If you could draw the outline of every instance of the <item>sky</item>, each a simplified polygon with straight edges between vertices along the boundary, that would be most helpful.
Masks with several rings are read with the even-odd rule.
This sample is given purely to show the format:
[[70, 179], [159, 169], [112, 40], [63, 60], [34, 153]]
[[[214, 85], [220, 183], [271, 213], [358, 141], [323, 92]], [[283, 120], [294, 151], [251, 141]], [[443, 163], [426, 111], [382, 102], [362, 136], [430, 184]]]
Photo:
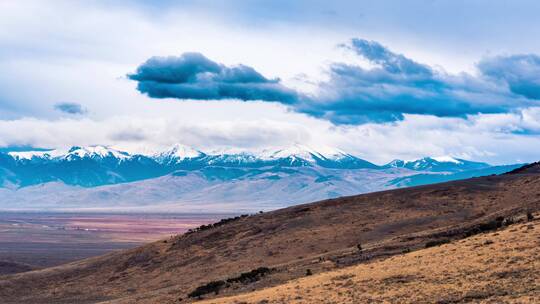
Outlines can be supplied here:
[[3, 151], [22, 147], [47, 149], [89, 145], [106, 145], [136, 153], [160, 150], [179, 142], [203, 150], [241, 149], [256, 150], [300, 143], [314, 148], [332, 146], [379, 164], [396, 159], [412, 159], [428, 156], [450, 156], [498, 164], [537, 161], [540, 145], [540, 39], [539, 1], [533, 1], [342, 1], [135, 1], [26, 1], [0, 0], [0, 147]]

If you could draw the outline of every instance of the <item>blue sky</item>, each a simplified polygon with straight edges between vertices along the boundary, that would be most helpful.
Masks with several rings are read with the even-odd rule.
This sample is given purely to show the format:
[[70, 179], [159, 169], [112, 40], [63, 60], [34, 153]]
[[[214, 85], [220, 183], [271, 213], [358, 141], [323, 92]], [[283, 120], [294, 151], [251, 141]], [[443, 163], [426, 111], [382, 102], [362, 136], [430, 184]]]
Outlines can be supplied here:
[[204, 149], [255, 149], [301, 143], [313, 146], [334, 146], [380, 164], [396, 158], [449, 155], [495, 163], [505, 163], [537, 160], [536, 150], [540, 147], [540, 42], [540, 22], [536, 15], [540, 8], [538, 1], [330, 1], [134, 1], [103, 1], [0, 1], [0, 147], [25, 146], [53, 148], [81, 145], [104, 144], [132, 151], [159, 149], [178, 142]]

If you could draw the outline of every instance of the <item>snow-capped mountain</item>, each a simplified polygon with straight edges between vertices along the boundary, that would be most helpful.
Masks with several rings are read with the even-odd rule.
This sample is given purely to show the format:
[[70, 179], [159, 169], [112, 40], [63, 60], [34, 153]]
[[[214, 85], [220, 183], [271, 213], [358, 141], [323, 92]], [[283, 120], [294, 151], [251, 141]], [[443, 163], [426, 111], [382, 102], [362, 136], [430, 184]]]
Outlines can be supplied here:
[[129, 153], [105, 146], [74, 147], [63, 150], [13, 152], [0, 154], [0, 186], [17, 188], [50, 182], [60, 182], [70, 185], [89, 187], [130, 182], [154, 178], [169, 174], [184, 175], [195, 171], [212, 180], [231, 180], [247, 176], [259, 176], [264, 172], [270, 178], [277, 178], [282, 173], [297, 168], [311, 168], [315, 170], [330, 169], [335, 170], [330, 177], [321, 177], [321, 180], [332, 181], [338, 180], [342, 174], [372, 174], [375, 170], [400, 169], [412, 175], [416, 172], [439, 173], [452, 173], [489, 168], [488, 164], [447, 157], [428, 157], [412, 161], [396, 160], [384, 166], [379, 166], [335, 148], [325, 147], [313, 148], [298, 144], [284, 148], [267, 149], [257, 152], [235, 151], [201, 151], [188, 146], [177, 144], [161, 152], [146, 155]]
[[266, 159], [275, 159], [286, 158], [301, 159], [309, 161], [314, 162], [318, 159], [332, 159], [336, 160], [346, 156], [345, 153], [337, 149], [328, 148], [326, 147], [322, 149], [316, 150], [304, 145], [296, 144], [287, 148], [277, 149], [269, 149], [263, 150], [260, 154], [261, 158]]
[[215, 211], [218, 204], [225, 204], [229, 211], [270, 209], [300, 203], [339, 196], [450, 180], [469, 177], [501, 173], [511, 170], [517, 166], [492, 167], [486, 164], [445, 157], [425, 158], [413, 161], [396, 160], [384, 166], [378, 166], [355, 156], [336, 149], [322, 148], [315, 149], [300, 145], [284, 148], [268, 149], [258, 152], [234, 151], [202, 151], [182, 145], [176, 145], [159, 153], [143, 154], [131, 154], [105, 146], [79, 147], [63, 150], [0, 153], [0, 208], [27, 210], [56, 210], [88, 208], [111, 208], [115, 210], [149, 208], [154, 211], [153, 206], [164, 206], [162, 211], [171, 209], [189, 211], [202, 210], [207, 207]]
[[297, 145], [283, 149], [265, 150], [261, 152], [204, 152], [185, 145], [177, 144], [162, 152], [146, 155], [129, 153], [105, 146], [74, 147], [64, 150], [9, 152], [0, 157], [0, 181], [4, 186], [21, 187], [49, 182], [58, 181], [71, 185], [89, 187], [135, 181], [162, 176], [178, 171], [186, 171], [201, 170], [205, 172], [217, 172], [225, 167], [230, 172], [231, 168], [242, 169], [251, 169], [271, 167], [317, 167], [346, 169], [377, 168], [377, 166], [368, 162], [336, 149], [325, 148], [321, 150], [316, 150], [305, 146]]
[[161, 164], [176, 164], [186, 160], [190, 160], [200, 158], [206, 156], [204, 153], [191, 147], [184, 145], [180, 144], [176, 144], [169, 149], [163, 152], [155, 153], [157, 154], [152, 155], [152, 158]]
[[21, 152], [9, 152], [0, 157], [0, 185], [12, 187], [21, 187], [57, 181], [70, 185], [89, 187], [133, 181], [160, 176], [169, 173], [153, 159], [140, 155], [130, 155], [129, 153], [103, 146], [91, 146], [89, 147], [75, 147], [65, 150], [35, 151]]
[[131, 156], [126, 152], [121, 151], [103, 146], [95, 146], [81, 147], [75, 146], [66, 151], [61, 149], [46, 151], [35, 151], [13, 152], [8, 152], [8, 154], [17, 160], [37, 160], [41, 159], [58, 161], [61, 160], [73, 161], [85, 158], [98, 159], [113, 158], [119, 160], [127, 159]]
[[378, 166], [369, 162], [337, 149], [328, 147], [322, 147], [316, 150], [303, 145], [296, 144], [296, 145], [283, 149], [271, 150], [265, 150], [260, 154], [262, 159], [271, 160], [283, 160], [292, 165], [295, 164], [315, 164], [322, 167], [329, 168], [356, 169], [369, 168], [376, 169]]
[[416, 171], [441, 172], [448, 172], [450, 173], [461, 172], [469, 170], [477, 170], [490, 167], [490, 165], [486, 163], [470, 161], [446, 156], [440, 157], [425, 157], [420, 159], [407, 161], [401, 160], [394, 160], [383, 167], [388, 168], [404, 168]]

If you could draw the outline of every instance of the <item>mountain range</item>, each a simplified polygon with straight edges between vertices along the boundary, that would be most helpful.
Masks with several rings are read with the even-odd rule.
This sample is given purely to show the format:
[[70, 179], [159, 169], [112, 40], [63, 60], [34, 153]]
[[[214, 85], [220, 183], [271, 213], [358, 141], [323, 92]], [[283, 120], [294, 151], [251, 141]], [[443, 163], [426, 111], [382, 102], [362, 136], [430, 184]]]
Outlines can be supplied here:
[[129, 210], [171, 210], [199, 212], [210, 209], [224, 211], [271, 209], [315, 200], [375, 191], [506, 172], [521, 165], [497, 166], [450, 157], [428, 157], [411, 161], [395, 160], [385, 165], [380, 166], [337, 149], [330, 148], [314, 149], [306, 146], [296, 145], [283, 149], [269, 149], [258, 152], [205, 152], [178, 144], [165, 151], [151, 154], [132, 154], [103, 146], [76, 147], [66, 150], [11, 152], [0, 153], [0, 207], [10, 209], [52, 209]]

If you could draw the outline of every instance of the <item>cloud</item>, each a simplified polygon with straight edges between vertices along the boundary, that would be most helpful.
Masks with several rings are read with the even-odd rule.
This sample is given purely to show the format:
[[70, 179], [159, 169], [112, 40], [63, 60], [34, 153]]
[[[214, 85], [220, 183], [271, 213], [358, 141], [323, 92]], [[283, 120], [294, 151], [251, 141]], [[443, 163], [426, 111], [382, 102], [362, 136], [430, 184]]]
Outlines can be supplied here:
[[142, 93], [154, 98], [170, 98], [204, 100], [237, 99], [246, 101], [251, 100], [277, 101], [288, 104], [296, 101], [298, 97], [296, 92], [281, 85], [279, 79], [268, 79], [249, 66], [241, 65], [230, 67], [212, 61], [199, 53], [185, 53], [178, 57], [153, 57], [138, 67], [136, 72], [128, 75], [129, 78], [138, 82], [137, 89]]
[[514, 96], [513, 92], [507, 90], [486, 79], [483, 75], [477, 77], [464, 73], [457, 75], [451, 75], [393, 52], [376, 42], [353, 38], [345, 47], [353, 51], [371, 64], [370, 68], [342, 63], [331, 63], [329, 70], [329, 80], [320, 84], [319, 94], [307, 102], [296, 104], [295, 110], [332, 121], [337, 124], [359, 124], [369, 122], [388, 122], [402, 120], [405, 114], [433, 115], [440, 117], [464, 117], [481, 113], [506, 113], [522, 107], [534, 105], [527, 95]]
[[87, 111], [83, 106], [77, 103], [63, 102], [54, 105], [54, 109], [68, 114], [77, 114], [81, 115], [86, 113]]
[[333, 146], [378, 164], [384, 164], [396, 158], [411, 159], [427, 156], [451, 155], [462, 158], [485, 161], [495, 164], [537, 161], [540, 147], [540, 137], [528, 134], [540, 134], [540, 108], [531, 108], [518, 113], [504, 114], [484, 114], [473, 116], [466, 120], [452, 117], [442, 118], [425, 115], [405, 115], [404, 120], [389, 124], [368, 123], [356, 126], [335, 126], [326, 121], [313, 119], [301, 121], [293, 119], [289, 122], [261, 119], [212, 122], [187, 122], [179, 118], [150, 118], [131, 116], [117, 116], [98, 120], [85, 117], [81, 119], [65, 118], [54, 120], [30, 119], [0, 120], [0, 147], [17, 147], [66, 148], [76, 145], [80, 146], [101, 144], [132, 152], [154, 152], [165, 149], [176, 143], [181, 143], [205, 150], [231, 149], [257, 151], [270, 147], [282, 147], [299, 142], [315, 148], [322, 146]]
[[153, 57], [139, 67], [136, 73], [129, 75], [130, 79], [138, 81], [138, 90], [151, 97], [208, 100], [230, 99], [271, 101], [282, 103], [294, 111], [330, 121], [335, 124], [347, 124], [356, 125], [370, 122], [383, 123], [403, 120], [405, 114], [431, 115], [439, 117], [455, 117], [464, 118], [471, 115], [484, 114], [509, 113], [519, 109], [540, 105], [537, 100], [540, 95], [540, 58], [534, 55], [525, 55], [493, 58], [484, 60], [478, 65], [479, 75], [475, 76], [467, 73], [452, 75], [393, 52], [377, 42], [360, 39], [353, 39], [343, 46], [369, 62], [369, 67], [337, 62], [331, 63], [328, 69], [328, 80], [318, 83], [317, 93], [309, 96], [285, 87], [278, 79], [267, 79], [251, 67], [245, 66], [227, 67], [212, 61], [198, 53], [186, 53], [179, 57]]
[[524, 55], [500, 56], [482, 60], [478, 65], [479, 70], [486, 76], [507, 85], [510, 91], [526, 98], [540, 100], [540, 56], [532, 54]]
[[388, 49], [377, 42], [356, 38], [351, 40], [351, 45], [342, 45], [342, 47], [350, 48], [359, 55], [364, 57], [368, 60], [381, 66], [383, 70], [393, 74], [423, 75], [425, 77], [432, 77], [433, 75], [432, 70], [427, 66], [416, 62], [399, 54], [395, 54]]

